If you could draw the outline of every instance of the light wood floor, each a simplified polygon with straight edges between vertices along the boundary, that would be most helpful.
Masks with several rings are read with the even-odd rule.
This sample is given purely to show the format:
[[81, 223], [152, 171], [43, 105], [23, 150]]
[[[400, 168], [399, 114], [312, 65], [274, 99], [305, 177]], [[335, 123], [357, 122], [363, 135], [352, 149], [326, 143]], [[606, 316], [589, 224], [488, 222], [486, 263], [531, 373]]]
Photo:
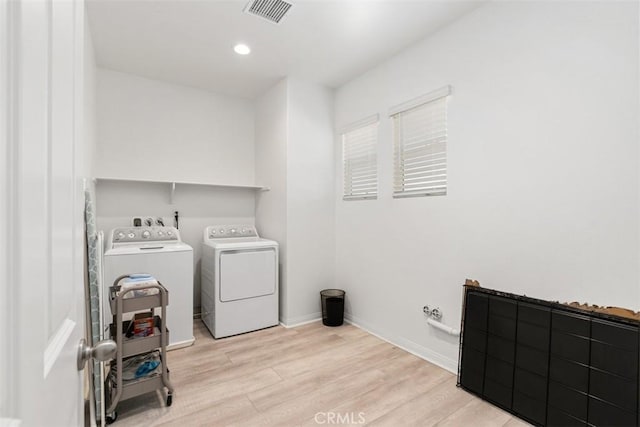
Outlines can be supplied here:
[[527, 424], [456, 387], [456, 376], [371, 335], [352, 325], [330, 328], [317, 322], [291, 329], [276, 327], [215, 341], [199, 320], [194, 325], [196, 340], [195, 346], [168, 352], [168, 361], [175, 392], [172, 407], [164, 407], [164, 396], [154, 393], [121, 402], [118, 406], [118, 419], [112, 427], [141, 426], [305, 426], [334, 425], [337, 420], [342, 425], [398, 426], [494, 426], [515, 427]]

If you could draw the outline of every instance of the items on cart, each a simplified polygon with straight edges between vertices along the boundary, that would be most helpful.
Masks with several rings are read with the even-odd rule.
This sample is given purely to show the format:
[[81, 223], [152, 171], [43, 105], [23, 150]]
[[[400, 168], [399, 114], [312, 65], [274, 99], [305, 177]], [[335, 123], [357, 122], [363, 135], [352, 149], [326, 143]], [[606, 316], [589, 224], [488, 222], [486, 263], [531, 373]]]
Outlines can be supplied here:
[[159, 351], [155, 351], [146, 354], [134, 356], [123, 360], [122, 373], [122, 379], [125, 381], [130, 381], [156, 374], [161, 370], [161, 361]]
[[154, 334], [155, 319], [153, 309], [152, 311], [140, 313], [136, 313], [133, 318], [128, 324], [125, 334], [126, 338], [139, 337], [145, 337], [150, 336]]
[[118, 294], [123, 294], [123, 299], [132, 298], [159, 294], [159, 290], [156, 288], [149, 288], [148, 285], [158, 285], [158, 281], [152, 275], [139, 273], [140, 274], [132, 274], [120, 280], [117, 284], [119, 288]]

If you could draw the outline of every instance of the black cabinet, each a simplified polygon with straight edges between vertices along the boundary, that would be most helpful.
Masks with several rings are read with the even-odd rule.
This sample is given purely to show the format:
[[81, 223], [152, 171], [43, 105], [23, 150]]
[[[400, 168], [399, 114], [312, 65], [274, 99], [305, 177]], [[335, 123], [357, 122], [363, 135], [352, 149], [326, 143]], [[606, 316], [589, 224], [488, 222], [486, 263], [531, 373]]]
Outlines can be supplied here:
[[536, 425], [563, 426], [638, 426], [640, 397], [639, 388], [640, 334], [638, 322], [603, 314], [586, 312], [559, 304], [470, 286], [465, 289], [464, 321], [462, 327], [459, 385], [492, 403]]

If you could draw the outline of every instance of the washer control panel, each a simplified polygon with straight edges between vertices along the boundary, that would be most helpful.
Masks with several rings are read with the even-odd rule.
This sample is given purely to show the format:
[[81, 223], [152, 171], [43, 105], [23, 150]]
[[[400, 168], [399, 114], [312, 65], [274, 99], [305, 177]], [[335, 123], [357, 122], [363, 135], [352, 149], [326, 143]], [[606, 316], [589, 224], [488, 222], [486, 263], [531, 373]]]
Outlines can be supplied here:
[[258, 235], [255, 226], [251, 225], [220, 225], [218, 226], [208, 226], [205, 230], [204, 235], [205, 239], [213, 239], [247, 237], [258, 237]]
[[129, 227], [125, 228], [117, 228], [111, 231], [111, 243], [137, 243], [149, 241], [151, 242], [166, 241], [180, 241], [179, 231], [173, 227]]

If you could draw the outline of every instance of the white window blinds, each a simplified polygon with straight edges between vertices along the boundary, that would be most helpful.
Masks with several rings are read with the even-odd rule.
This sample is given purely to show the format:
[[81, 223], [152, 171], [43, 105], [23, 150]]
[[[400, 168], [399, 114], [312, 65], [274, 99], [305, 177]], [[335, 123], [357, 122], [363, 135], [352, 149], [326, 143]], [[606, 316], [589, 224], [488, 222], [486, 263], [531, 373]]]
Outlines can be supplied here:
[[376, 115], [353, 124], [342, 131], [343, 157], [343, 200], [377, 199], [377, 160], [378, 116]]
[[447, 191], [447, 167], [446, 156], [447, 134], [447, 100], [452, 88], [448, 86], [441, 89], [391, 109], [390, 114], [393, 120], [394, 136], [394, 176], [393, 197], [405, 197], [439, 195], [445, 195]]

